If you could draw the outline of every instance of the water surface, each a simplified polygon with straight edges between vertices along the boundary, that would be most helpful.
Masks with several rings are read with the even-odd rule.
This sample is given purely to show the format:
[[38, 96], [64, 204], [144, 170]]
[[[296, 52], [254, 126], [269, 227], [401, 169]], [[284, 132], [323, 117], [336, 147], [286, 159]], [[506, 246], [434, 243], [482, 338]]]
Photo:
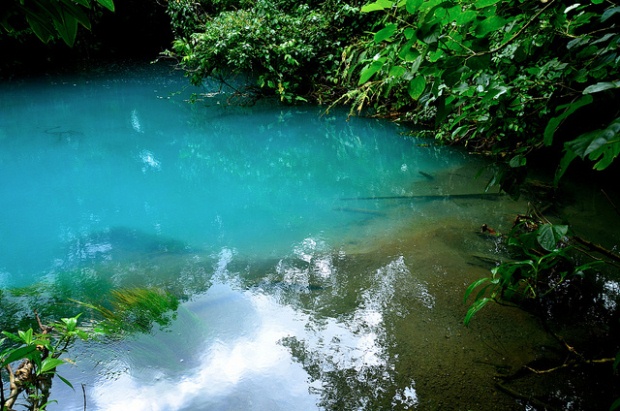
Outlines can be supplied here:
[[[475, 177], [483, 164], [461, 152], [413, 137], [391, 122], [347, 117], [345, 111], [325, 113], [323, 108], [282, 106], [268, 101], [246, 106], [225, 104], [228, 95], [217, 94], [195, 104], [186, 102], [191, 95], [211, 90], [188, 87], [184, 78], [165, 66], [123, 72], [107, 72], [21, 81], [0, 85], [0, 285], [26, 295], [33, 306], [54, 302], [63, 310], [85, 311], [71, 300], [108, 305], [115, 290], [147, 290], [179, 301], [169, 311], [125, 317], [125, 331], [120, 338], [77, 344], [69, 355], [75, 363], [58, 370], [78, 388], [74, 391], [55, 382], [51, 410], [80, 410], [84, 408], [83, 385], [88, 410], [194, 410], [523, 409], [512, 397], [495, 393], [493, 375], [497, 367], [517, 367], [535, 356], [531, 341], [548, 342], [531, 318], [518, 312], [494, 307], [482, 314], [474, 330], [464, 328], [462, 294], [470, 282], [488, 273], [488, 266], [471, 256], [499, 254], [498, 241], [478, 235], [481, 224], [509, 230], [514, 214], [523, 211], [526, 204], [498, 196], [446, 197], [442, 195], [482, 193], [487, 179]], [[522, 327], [501, 327], [516, 320]], [[82, 319], [97, 318], [88, 309]]]

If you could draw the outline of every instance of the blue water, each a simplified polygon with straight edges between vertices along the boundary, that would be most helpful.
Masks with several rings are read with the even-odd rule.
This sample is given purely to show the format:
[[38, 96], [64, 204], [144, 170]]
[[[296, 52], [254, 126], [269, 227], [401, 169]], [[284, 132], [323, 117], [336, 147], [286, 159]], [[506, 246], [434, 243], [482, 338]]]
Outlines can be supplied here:
[[[485, 202], [474, 199], [409, 198], [413, 196], [483, 192], [486, 181], [473, 179], [482, 164], [460, 152], [408, 135], [407, 130], [389, 122], [347, 116], [347, 111], [311, 106], [283, 106], [267, 99], [251, 105], [226, 104], [232, 95], [210, 87], [189, 87], [182, 75], [166, 66], [150, 66], [30, 79], [0, 85], [0, 287], [30, 287], [25, 296], [42, 310], [49, 298], [58, 310], [76, 310], [73, 299], [95, 304], [110, 300], [110, 290], [135, 287], [162, 290], [180, 299], [179, 307], [138, 331], [128, 319], [122, 338], [76, 344], [68, 354], [74, 363], [58, 369], [78, 390], [71, 390], [57, 381], [53, 386], [51, 410], [83, 410], [85, 397], [88, 410], [299, 410], [338, 409], [343, 400], [354, 409], [427, 407], [438, 409], [442, 403], [488, 410], [493, 374], [478, 360], [488, 354], [480, 341], [459, 328], [464, 313], [461, 301], [465, 286], [489, 271], [471, 264], [471, 252], [496, 253], [497, 243], [476, 236], [482, 222], [496, 228], [509, 227], [515, 212], [524, 208], [504, 197]], [[532, 336], [523, 332], [507, 340], [518, 344]], [[13, 307], [6, 293], [1, 308]], [[88, 323], [92, 312], [81, 317]]]
[[[28, 283], [57, 266], [110, 249], [104, 245], [79, 253], [69, 245], [88, 236], [121, 227], [182, 242], [192, 249], [216, 250], [225, 246], [246, 253], [283, 255], [292, 245], [308, 237], [320, 236], [335, 245], [348, 241], [342, 237], [343, 229], [372, 215], [354, 211], [360, 207], [342, 198], [411, 194], [414, 182], [426, 180], [419, 172], [432, 173], [448, 164], [453, 167], [461, 159], [445, 150], [440, 154], [419, 140], [401, 135], [405, 131], [390, 123], [358, 118], [348, 119], [344, 111], [325, 115], [323, 107], [286, 107], [264, 102], [252, 107], [227, 107], [185, 102], [191, 93], [201, 93], [204, 89], [189, 89], [181, 75], [153, 69], [149, 77], [121, 77], [110, 75], [59, 78], [4, 85], [0, 90], [0, 210], [0, 267], [5, 284]], [[364, 210], [381, 211], [382, 204], [361, 204]]]

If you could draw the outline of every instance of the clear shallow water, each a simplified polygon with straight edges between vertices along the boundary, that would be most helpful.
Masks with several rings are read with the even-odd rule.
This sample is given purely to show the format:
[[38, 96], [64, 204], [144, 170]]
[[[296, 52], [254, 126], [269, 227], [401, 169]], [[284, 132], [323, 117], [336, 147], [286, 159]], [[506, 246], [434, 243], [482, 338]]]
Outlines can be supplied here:
[[[534, 355], [528, 347], [531, 340], [545, 340], [528, 318], [493, 307], [494, 318], [481, 316], [482, 332], [464, 329], [462, 294], [469, 283], [487, 273], [488, 267], [476, 263], [471, 254], [497, 254], [495, 241], [475, 235], [481, 224], [509, 228], [513, 215], [526, 207], [505, 198], [437, 198], [443, 194], [482, 193], [486, 180], [473, 178], [482, 165], [454, 150], [434, 147], [427, 141], [401, 135], [402, 130], [390, 123], [358, 118], [347, 120], [345, 113], [326, 114], [314, 107], [283, 107], [268, 102], [249, 107], [228, 107], [211, 98], [210, 104], [189, 104], [184, 99], [201, 89], [187, 89], [185, 79], [165, 68], [155, 67], [138, 71], [37, 80], [0, 85], [0, 280], [3, 288], [26, 287], [33, 307], [53, 301], [75, 311], [69, 299], [106, 304], [113, 290], [132, 288], [158, 290], [178, 298], [181, 305], [167, 314], [143, 320], [140, 333], [128, 321], [124, 337], [113, 341], [81, 343], [70, 353], [76, 364], [61, 371], [77, 387], [83, 384], [89, 410], [202, 410], [424, 409], [522, 409], [508, 396], [491, 402], [493, 363], [517, 363]], [[49, 409], [83, 410], [83, 394], [56, 383], [52, 395], [60, 402]], [[492, 331], [492, 326], [516, 319], [526, 325], [518, 330]]]

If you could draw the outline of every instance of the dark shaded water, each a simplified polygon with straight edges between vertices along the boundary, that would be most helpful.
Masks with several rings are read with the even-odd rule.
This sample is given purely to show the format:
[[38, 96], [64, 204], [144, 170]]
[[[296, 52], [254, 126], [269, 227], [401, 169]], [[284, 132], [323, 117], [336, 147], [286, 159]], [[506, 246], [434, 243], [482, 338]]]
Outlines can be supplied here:
[[[500, 370], [515, 369], [539, 356], [541, 347], [556, 344], [533, 318], [517, 310], [493, 307], [481, 313], [470, 329], [461, 325], [467, 306], [461, 301], [465, 287], [490, 269], [474, 255], [496, 256], [503, 251], [495, 239], [478, 235], [482, 223], [506, 230], [527, 205], [502, 196], [440, 197], [447, 194], [482, 193], [487, 179], [474, 177], [483, 164], [459, 152], [401, 134], [405, 131], [390, 123], [356, 118], [348, 120], [343, 112], [325, 114], [315, 107], [284, 107], [266, 102], [249, 107], [227, 107], [219, 94], [193, 106], [184, 100], [203, 89], [187, 89], [185, 80], [165, 67], [29, 81], [0, 85], [0, 284], [7, 290], [2, 299], [5, 322], [35, 306], [52, 316], [85, 310], [70, 299], [113, 306], [114, 292], [132, 290], [143, 297], [141, 312], [118, 313], [125, 330], [121, 338], [77, 344], [69, 354], [75, 365], [63, 366], [60, 373], [86, 392], [87, 410], [185, 410], [530, 409], [495, 389], [493, 376]], [[83, 394], [55, 383], [51, 410], [82, 410]], [[576, 401], [560, 386], [557, 394]], [[94, 315], [86, 310], [84, 321]]]

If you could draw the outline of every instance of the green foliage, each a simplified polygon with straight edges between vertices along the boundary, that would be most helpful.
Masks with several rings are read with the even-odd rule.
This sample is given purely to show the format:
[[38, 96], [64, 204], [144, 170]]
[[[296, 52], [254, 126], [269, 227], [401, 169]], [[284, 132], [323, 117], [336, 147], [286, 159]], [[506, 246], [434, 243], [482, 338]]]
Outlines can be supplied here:
[[[17, 334], [6, 331], [1, 331], [5, 337], [0, 342], [0, 369], [9, 373], [15, 389], [11, 386], [9, 394], [2, 393], [2, 403], [0, 409], [11, 409], [16, 400], [18, 395], [25, 391], [29, 405], [28, 409], [37, 410], [46, 408], [52, 378], [57, 375], [63, 382], [72, 387], [69, 381], [57, 374], [55, 369], [66, 362], [59, 358], [76, 339], [89, 339], [91, 334], [77, 327], [80, 315], [69, 318], [62, 318], [60, 322], [55, 323], [51, 326], [41, 326], [42, 330], [36, 333], [31, 327], [25, 331], [18, 329]], [[9, 367], [13, 365], [20, 363], [14, 368]], [[4, 385], [0, 389], [4, 390]]]
[[541, 300], [548, 294], [553, 292], [568, 279], [574, 276], [583, 276], [585, 272], [601, 262], [596, 261], [583, 264], [577, 264], [571, 252], [573, 247], [568, 245], [569, 228], [565, 225], [542, 224], [532, 229], [530, 220], [526, 220], [516, 225], [508, 237], [507, 244], [514, 252], [518, 260], [503, 262], [491, 270], [491, 277], [481, 278], [470, 284], [463, 297], [466, 303], [476, 290], [477, 292], [463, 322], [468, 325], [474, 315], [490, 302], [508, 301], [516, 303], [522, 303], [528, 300]]
[[0, 8], [0, 26], [10, 35], [14, 35], [24, 29], [24, 20], [29, 28], [42, 42], [46, 43], [55, 38], [61, 38], [69, 47], [74, 45], [77, 34], [79, 24], [89, 30], [91, 29], [89, 11], [97, 4], [113, 12], [114, 6], [113, 0], [39, 0], [32, 2], [28, 2], [16, 0], [5, 0]]
[[248, 74], [256, 79], [260, 88], [274, 92], [283, 101], [306, 100], [305, 95], [315, 93], [320, 84], [333, 84], [336, 80], [342, 41], [348, 40], [356, 33], [361, 33], [363, 16], [360, 16], [354, 1], [348, 3], [340, 0], [332, 0], [319, 3], [311, 1], [300, 2], [255, 0], [240, 3], [240, 8], [229, 8], [229, 2], [218, 2], [216, 10], [199, 17], [205, 23], [197, 24], [198, 17], [172, 19], [177, 36], [170, 54], [179, 58], [182, 67], [186, 69], [193, 83], [198, 84], [208, 76], [222, 76], [232, 73]]
[[[497, 1], [377, 0], [362, 7], [362, 12], [378, 15], [380, 20], [376, 32], [346, 49], [344, 78], [357, 80], [344, 97], [358, 113], [367, 108], [433, 127], [437, 139], [449, 142], [458, 141], [500, 155], [505, 161], [518, 155], [524, 158], [533, 150], [553, 143], [561, 132], [563, 141], [576, 138], [565, 144], [566, 155], [561, 173], [576, 156], [596, 161], [595, 169], [606, 168], [618, 154], [618, 72], [620, 35], [616, 29], [620, 8], [613, 2], [594, 1], [579, 3], [558, 0], [525, 2], [521, 0]], [[590, 105], [604, 108], [589, 114], [588, 123], [575, 127], [576, 116], [583, 116], [583, 107]], [[600, 122], [606, 125], [601, 128], [596, 125]]]

